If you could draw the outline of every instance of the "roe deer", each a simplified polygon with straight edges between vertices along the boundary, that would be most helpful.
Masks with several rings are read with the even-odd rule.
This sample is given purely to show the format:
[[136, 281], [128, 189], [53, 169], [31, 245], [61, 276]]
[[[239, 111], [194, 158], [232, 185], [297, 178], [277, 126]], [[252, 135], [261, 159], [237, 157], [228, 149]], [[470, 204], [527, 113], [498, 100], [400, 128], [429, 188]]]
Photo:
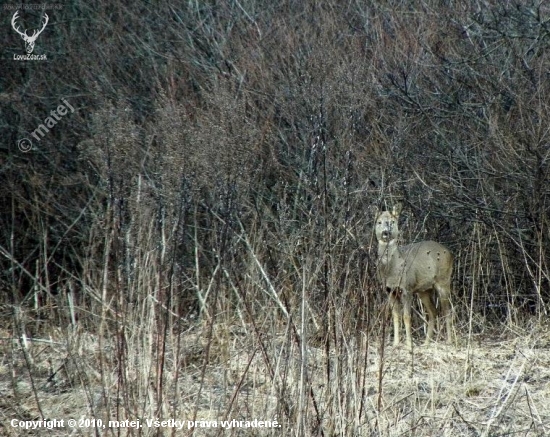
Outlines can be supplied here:
[[376, 218], [375, 231], [378, 242], [378, 279], [388, 293], [393, 316], [394, 334], [394, 346], [399, 343], [400, 320], [402, 307], [408, 348], [412, 350], [411, 323], [411, 308], [414, 294], [419, 296], [427, 313], [428, 319], [428, 327], [426, 337], [426, 345], [430, 342], [434, 329], [436, 314], [436, 309], [432, 297], [439, 297], [442, 315], [446, 320], [447, 341], [451, 341], [451, 335], [452, 316], [450, 312], [450, 288], [453, 265], [453, 256], [447, 248], [434, 241], [423, 241], [403, 246], [397, 246], [398, 228], [398, 218], [402, 207], [398, 203], [391, 212], [387, 211], [380, 212]]

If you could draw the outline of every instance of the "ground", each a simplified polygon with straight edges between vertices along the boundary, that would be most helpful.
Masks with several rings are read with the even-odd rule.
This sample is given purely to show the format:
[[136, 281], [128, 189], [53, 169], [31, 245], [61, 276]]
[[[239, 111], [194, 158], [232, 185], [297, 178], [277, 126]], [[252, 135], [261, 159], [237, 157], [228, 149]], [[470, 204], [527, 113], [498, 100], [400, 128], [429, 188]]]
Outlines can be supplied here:
[[[187, 435], [194, 428], [194, 435], [224, 435], [461, 436], [550, 435], [550, 330], [543, 322], [530, 329], [462, 337], [456, 344], [434, 343], [423, 347], [418, 337], [412, 354], [401, 345], [393, 347], [389, 338], [382, 349], [377, 339], [358, 335], [351, 339], [341, 335], [339, 345], [331, 345], [328, 357], [322, 344], [301, 343], [297, 334], [278, 332], [270, 337], [255, 337], [250, 330], [205, 325], [180, 333], [178, 361], [173, 358], [176, 343], [167, 343], [164, 367], [163, 409], [159, 418], [157, 407], [159, 389], [154, 349], [129, 347], [124, 358], [112, 351], [116, 349], [115, 340], [99, 342], [97, 337], [81, 331], [54, 334], [46, 338], [13, 339], [7, 331], [1, 332], [0, 401], [0, 434], [9, 436], [120, 435]], [[63, 426], [25, 430], [20, 428], [42, 418], [64, 420]], [[68, 419], [76, 419], [78, 427], [68, 427]], [[102, 420], [98, 435], [93, 425], [98, 419]], [[117, 418], [116, 429], [107, 424]], [[258, 421], [265, 421], [260, 430]]]

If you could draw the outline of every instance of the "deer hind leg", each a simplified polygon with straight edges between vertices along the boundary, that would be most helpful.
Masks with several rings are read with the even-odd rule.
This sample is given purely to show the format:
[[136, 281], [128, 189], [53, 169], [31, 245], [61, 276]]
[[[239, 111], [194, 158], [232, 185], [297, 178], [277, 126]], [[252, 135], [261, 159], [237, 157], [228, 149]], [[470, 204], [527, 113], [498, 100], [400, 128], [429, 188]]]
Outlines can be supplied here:
[[447, 335], [447, 342], [450, 343], [452, 342], [452, 314], [450, 302], [450, 283], [445, 284], [436, 284], [435, 287], [438, 293], [439, 298], [441, 303], [441, 315], [445, 320]]
[[436, 317], [436, 309], [432, 300], [430, 291], [424, 292], [419, 295], [425, 310], [427, 314], [427, 320], [428, 326], [426, 336], [425, 345], [429, 344], [432, 338], [434, 330]]
[[390, 291], [389, 296], [390, 305], [392, 310], [393, 323], [394, 337], [394, 346], [398, 346], [400, 339], [400, 330], [401, 308], [402, 310], [401, 300], [399, 295], [401, 291], [396, 290]]

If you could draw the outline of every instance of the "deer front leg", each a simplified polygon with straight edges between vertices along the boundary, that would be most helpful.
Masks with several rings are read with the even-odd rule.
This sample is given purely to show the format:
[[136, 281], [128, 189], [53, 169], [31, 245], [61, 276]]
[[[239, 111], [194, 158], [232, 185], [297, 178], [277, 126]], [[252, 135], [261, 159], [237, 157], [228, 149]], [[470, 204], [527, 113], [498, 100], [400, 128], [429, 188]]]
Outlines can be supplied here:
[[400, 327], [401, 309], [401, 305], [400, 300], [398, 296], [396, 296], [397, 291], [391, 291], [389, 296], [390, 304], [392, 311], [393, 322], [394, 338], [394, 346], [398, 346], [400, 339]]
[[413, 346], [411, 328], [411, 315], [412, 301], [412, 297], [408, 291], [404, 290], [402, 293], [403, 317], [404, 322], [405, 326], [407, 347], [411, 350]]

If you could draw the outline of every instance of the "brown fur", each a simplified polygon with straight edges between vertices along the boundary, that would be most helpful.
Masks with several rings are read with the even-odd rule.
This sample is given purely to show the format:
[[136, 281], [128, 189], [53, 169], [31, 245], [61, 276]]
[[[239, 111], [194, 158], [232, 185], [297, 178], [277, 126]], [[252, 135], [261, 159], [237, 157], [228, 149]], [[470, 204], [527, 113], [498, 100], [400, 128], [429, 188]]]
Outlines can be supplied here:
[[436, 309], [432, 298], [439, 297], [442, 315], [446, 322], [447, 340], [451, 341], [452, 318], [450, 309], [451, 279], [453, 264], [453, 255], [447, 248], [434, 241], [424, 241], [404, 246], [397, 246], [398, 228], [398, 218], [402, 206], [396, 205], [392, 212], [384, 211], [377, 215], [375, 226], [375, 231], [378, 242], [378, 279], [388, 293], [393, 316], [394, 332], [394, 346], [399, 343], [400, 320], [402, 310], [406, 333], [407, 346], [412, 349], [411, 322], [411, 309], [414, 294], [419, 296], [427, 313], [428, 327], [426, 337], [426, 344], [430, 342], [434, 329], [436, 314]]

